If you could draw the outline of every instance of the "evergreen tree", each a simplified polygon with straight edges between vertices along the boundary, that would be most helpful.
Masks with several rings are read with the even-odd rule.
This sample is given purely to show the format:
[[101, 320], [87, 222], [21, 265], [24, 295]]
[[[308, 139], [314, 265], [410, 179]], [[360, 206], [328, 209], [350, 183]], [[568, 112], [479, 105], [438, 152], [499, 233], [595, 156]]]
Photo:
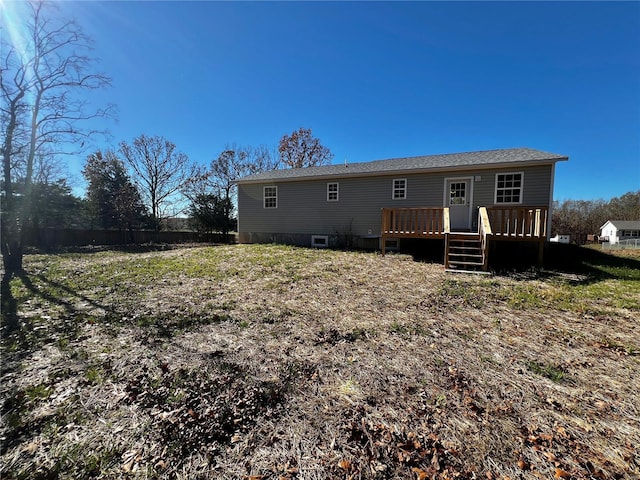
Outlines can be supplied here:
[[53, 183], [34, 183], [32, 189], [32, 196], [29, 220], [31, 226], [35, 228], [83, 228], [87, 226], [88, 222], [86, 201], [73, 195], [71, 189], [67, 184], [65, 179], [60, 179]]
[[103, 153], [99, 151], [94, 154], [88, 156], [82, 173], [88, 183], [87, 192], [87, 198], [92, 217], [101, 227], [109, 229], [113, 228], [121, 230], [126, 229], [130, 231], [141, 228], [147, 217], [147, 213], [137, 189], [129, 177], [122, 161], [111, 151]]
[[229, 232], [235, 227], [235, 219], [229, 217], [229, 212], [232, 208], [231, 200], [227, 198], [214, 194], [198, 194], [192, 201], [189, 208], [189, 216], [191, 227], [200, 232], [211, 233], [216, 231], [222, 233], [226, 242]]

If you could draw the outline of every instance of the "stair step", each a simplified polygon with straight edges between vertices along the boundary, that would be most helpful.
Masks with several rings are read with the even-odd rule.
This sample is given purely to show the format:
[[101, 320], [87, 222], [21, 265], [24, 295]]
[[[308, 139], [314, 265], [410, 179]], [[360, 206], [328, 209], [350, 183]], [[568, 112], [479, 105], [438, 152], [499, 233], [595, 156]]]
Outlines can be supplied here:
[[459, 260], [452, 261], [450, 259], [449, 264], [450, 265], [466, 265], [471, 266], [471, 265], [475, 266], [479, 266], [481, 267], [483, 266], [482, 262], [478, 262], [458, 261]]
[[486, 266], [483, 262], [485, 259], [481, 236], [475, 232], [457, 232], [449, 235], [446, 250], [446, 257], [447, 271], [465, 273], [486, 273]]
[[444, 272], [456, 273], [465, 273], [483, 275], [491, 275], [491, 273], [487, 271], [481, 270], [473, 270], [458, 268], [448, 268], [444, 270], [446, 271]]

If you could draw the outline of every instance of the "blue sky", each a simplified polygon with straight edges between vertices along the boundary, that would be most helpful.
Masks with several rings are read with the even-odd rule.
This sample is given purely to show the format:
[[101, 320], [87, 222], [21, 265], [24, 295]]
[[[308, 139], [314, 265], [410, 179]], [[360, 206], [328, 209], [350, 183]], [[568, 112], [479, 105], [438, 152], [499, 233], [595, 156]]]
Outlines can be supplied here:
[[[231, 143], [276, 146], [281, 135], [306, 126], [335, 154], [334, 162], [356, 162], [408, 156], [526, 146], [569, 156], [556, 170], [555, 199], [606, 199], [640, 189], [640, 2], [540, 2], [407, 2], [304, 3], [194, 2], [64, 2], [61, 8], [74, 14], [95, 42], [95, 55], [101, 59], [100, 68], [113, 78], [113, 88], [96, 96], [95, 100], [117, 103], [118, 121], [106, 123], [113, 136], [110, 146], [143, 134], [165, 136], [196, 162], [207, 163]], [[72, 160], [72, 173], [80, 170], [83, 158]]]

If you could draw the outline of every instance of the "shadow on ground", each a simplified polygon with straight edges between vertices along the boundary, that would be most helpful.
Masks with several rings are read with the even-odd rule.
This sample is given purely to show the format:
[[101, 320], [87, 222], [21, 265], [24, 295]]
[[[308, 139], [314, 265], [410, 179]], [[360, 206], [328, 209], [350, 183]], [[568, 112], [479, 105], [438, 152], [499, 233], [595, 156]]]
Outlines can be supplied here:
[[[0, 326], [3, 346], [12, 352], [12, 362], [3, 363], [2, 369], [5, 374], [7, 369], [11, 370], [11, 365], [17, 364], [21, 357], [28, 354], [32, 349], [54, 341], [70, 342], [76, 339], [84, 322], [85, 314], [76, 307], [75, 302], [82, 302], [92, 307], [101, 309], [109, 313], [113, 313], [112, 308], [101, 304], [90, 298], [58, 282], [52, 280], [41, 274], [33, 275], [21, 270], [21, 272], [5, 272], [1, 279], [2, 311], [2, 322]], [[18, 279], [29, 293], [31, 298], [44, 300], [46, 305], [62, 307], [62, 311], [51, 316], [45, 306], [41, 307], [42, 315], [38, 314], [21, 315], [19, 311], [19, 299], [15, 298], [10, 285], [14, 279]], [[54, 293], [60, 291], [60, 296]]]
[[[543, 267], [538, 266], [538, 242], [490, 242], [489, 268], [492, 272], [498, 275], [513, 276], [524, 279], [539, 278], [554, 275], [558, 273], [575, 276], [574, 283], [589, 283], [609, 279], [640, 281], [640, 258], [622, 254], [614, 254], [590, 247], [555, 243], [545, 244]], [[401, 252], [412, 256], [415, 261], [444, 264], [444, 240], [403, 239]]]
[[631, 256], [617, 255], [593, 248], [568, 244], [550, 243], [546, 245], [544, 255], [544, 264], [542, 269], [538, 268], [535, 262], [537, 250], [537, 245], [512, 242], [503, 242], [491, 254], [491, 267], [496, 273], [508, 275], [513, 273], [534, 272], [539, 277], [552, 276], [558, 273], [574, 276], [573, 284], [586, 284], [609, 279], [622, 280], [640, 281], [640, 260]]

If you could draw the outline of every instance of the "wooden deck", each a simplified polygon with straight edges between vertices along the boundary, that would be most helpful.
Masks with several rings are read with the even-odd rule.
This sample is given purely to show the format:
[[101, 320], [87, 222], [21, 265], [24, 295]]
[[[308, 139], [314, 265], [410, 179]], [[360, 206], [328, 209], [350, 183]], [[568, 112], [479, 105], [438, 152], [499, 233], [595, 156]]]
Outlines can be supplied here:
[[[543, 246], [547, 236], [548, 206], [506, 206], [504, 207], [478, 207], [478, 232], [470, 233], [466, 232], [467, 238], [463, 239], [460, 232], [452, 232], [450, 226], [449, 209], [445, 207], [401, 208], [382, 208], [381, 250], [384, 256], [387, 239], [414, 238], [436, 239], [441, 238], [445, 240], [445, 268], [468, 265], [479, 266], [486, 271], [488, 267], [489, 242], [496, 240], [531, 241], [540, 243], [538, 262], [542, 263]], [[470, 248], [459, 246], [456, 252], [456, 241], [474, 242], [475, 251], [464, 256], [459, 251]]]
[[448, 208], [438, 207], [430, 207], [426, 208], [382, 208], [382, 237], [395, 238], [442, 238], [449, 230]]
[[531, 207], [487, 207], [487, 211], [494, 238], [501, 240], [532, 241], [545, 241], [547, 237], [548, 211], [548, 207], [544, 206], [535, 206]]

